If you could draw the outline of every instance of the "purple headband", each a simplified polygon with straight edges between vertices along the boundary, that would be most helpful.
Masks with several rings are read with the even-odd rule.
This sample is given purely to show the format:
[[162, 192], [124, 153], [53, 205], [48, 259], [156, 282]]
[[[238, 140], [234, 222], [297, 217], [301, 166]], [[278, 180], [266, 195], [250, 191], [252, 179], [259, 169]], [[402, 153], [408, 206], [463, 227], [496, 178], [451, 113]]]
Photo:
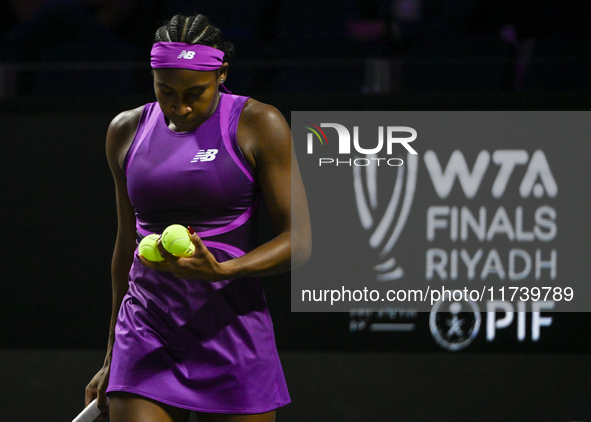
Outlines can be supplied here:
[[151, 55], [151, 68], [179, 68], [202, 71], [211, 71], [219, 69], [223, 65], [224, 52], [215, 48], [203, 45], [195, 44], [189, 44], [177, 42], [157, 42], [152, 46]]
[[[178, 68], [201, 71], [213, 71], [218, 69], [223, 65], [224, 52], [218, 49], [208, 46], [197, 44], [189, 44], [177, 42], [157, 42], [152, 46], [151, 53], [151, 67], [155, 69], [158, 68]], [[226, 92], [231, 93], [222, 83], [221, 86]]]

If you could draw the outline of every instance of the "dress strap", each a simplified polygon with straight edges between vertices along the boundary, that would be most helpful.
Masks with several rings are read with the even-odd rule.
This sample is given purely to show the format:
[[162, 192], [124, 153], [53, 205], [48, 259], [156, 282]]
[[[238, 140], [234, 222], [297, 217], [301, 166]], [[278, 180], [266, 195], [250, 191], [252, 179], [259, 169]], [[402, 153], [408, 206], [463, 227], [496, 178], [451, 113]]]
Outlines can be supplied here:
[[233, 145], [230, 133], [230, 119], [232, 108], [235, 102], [239, 97], [235, 95], [226, 94], [222, 94], [222, 101], [220, 101], [220, 125], [222, 137], [225, 146], [232, 159], [251, 182], [255, 182], [254, 176], [251, 169], [246, 167], [243, 162], [237, 155]]
[[124, 171], [126, 174], [129, 166], [132, 159], [139, 147], [145, 139], [147, 135], [156, 123], [159, 116], [159, 107], [156, 103], [152, 103], [146, 105], [142, 111], [142, 115], [140, 119], [140, 124], [137, 130], [129, 150], [127, 153], [124, 163]]

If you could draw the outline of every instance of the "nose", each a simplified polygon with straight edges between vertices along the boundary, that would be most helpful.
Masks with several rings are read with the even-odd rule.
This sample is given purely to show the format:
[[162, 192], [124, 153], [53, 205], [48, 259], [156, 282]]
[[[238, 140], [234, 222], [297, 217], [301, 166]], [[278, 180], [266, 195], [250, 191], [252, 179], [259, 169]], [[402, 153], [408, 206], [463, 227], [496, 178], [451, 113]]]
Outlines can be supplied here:
[[174, 114], [180, 117], [185, 116], [191, 113], [192, 111], [192, 107], [182, 102], [175, 102], [172, 106], [172, 110]]

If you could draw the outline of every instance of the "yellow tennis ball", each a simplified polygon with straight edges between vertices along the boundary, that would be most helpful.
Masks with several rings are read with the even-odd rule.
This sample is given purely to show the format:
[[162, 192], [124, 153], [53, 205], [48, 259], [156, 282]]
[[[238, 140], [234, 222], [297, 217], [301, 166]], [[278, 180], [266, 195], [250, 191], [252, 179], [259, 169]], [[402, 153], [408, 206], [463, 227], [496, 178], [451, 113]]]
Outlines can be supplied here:
[[195, 251], [195, 247], [190, 238], [189, 231], [184, 226], [177, 224], [173, 224], [165, 229], [161, 238], [162, 244], [167, 251], [176, 256], [181, 257], [191, 257]]
[[158, 234], [150, 234], [142, 239], [138, 247], [138, 252], [145, 258], [149, 261], [156, 262], [161, 262], [165, 260], [161, 255], [158, 249], [157, 244], [160, 237]]

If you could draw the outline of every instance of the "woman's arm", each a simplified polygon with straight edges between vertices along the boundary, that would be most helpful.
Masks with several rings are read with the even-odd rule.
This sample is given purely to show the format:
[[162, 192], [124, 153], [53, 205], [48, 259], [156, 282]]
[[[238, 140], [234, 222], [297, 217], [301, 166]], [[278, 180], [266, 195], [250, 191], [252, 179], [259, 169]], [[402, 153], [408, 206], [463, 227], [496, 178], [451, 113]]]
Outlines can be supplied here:
[[196, 247], [196, 253], [191, 258], [177, 258], [168, 253], [160, 246], [161, 253], [167, 259], [162, 263], [153, 263], [141, 258], [145, 266], [162, 271], [170, 271], [178, 278], [200, 279], [206, 281], [216, 281], [246, 276], [266, 276], [286, 271], [307, 261], [311, 251], [311, 233], [307, 201], [300, 173], [296, 163], [289, 126], [279, 111], [273, 107], [251, 99], [246, 104], [239, 121], [237, 132], [237, 141], [247, 160], [254, 170], [275, 227], [278, 233], [273, 239], [240, 257], [223, 262], [217, 262], [196, 234], [191, 235]]
[[309, 259], [311, 248], [311, 232], [307, 200], [294, 151], [290, 128], [282, 115], [276, 108], [251, 99], [247, 102], [240, 119], [237, 135], [238, 142], [247, 160], [256, 173], [265, 201], [278, 235], [274, 238], [243, 257], [227, 262], [227, 273], [239, 276], [254, 272], [258, 275], [267, 275], [288, 270], [304, 263]]
[[128, 289], [128, 274], [133, 261], [136, 246], [135, 215], [127, 193], [126, 179], [123, 170], [123, 161], [135, 133], [141, 112], [141, 108], [121, 113], [111, 122], [107, 134], [106, 149], [107, 159], [115, 182], [116, 200], [118, 220], [118, 227], [112, 262], [112, 310], [107, 350], [103, 366], [87, 386], [85, 400], [87, 405], [97, 396], [100, 410], [106, 410], [106, 398], [105, 393], [108, 383], [114, 339], [115, 325], [117, 320], [117, 316], [122, 300]]

